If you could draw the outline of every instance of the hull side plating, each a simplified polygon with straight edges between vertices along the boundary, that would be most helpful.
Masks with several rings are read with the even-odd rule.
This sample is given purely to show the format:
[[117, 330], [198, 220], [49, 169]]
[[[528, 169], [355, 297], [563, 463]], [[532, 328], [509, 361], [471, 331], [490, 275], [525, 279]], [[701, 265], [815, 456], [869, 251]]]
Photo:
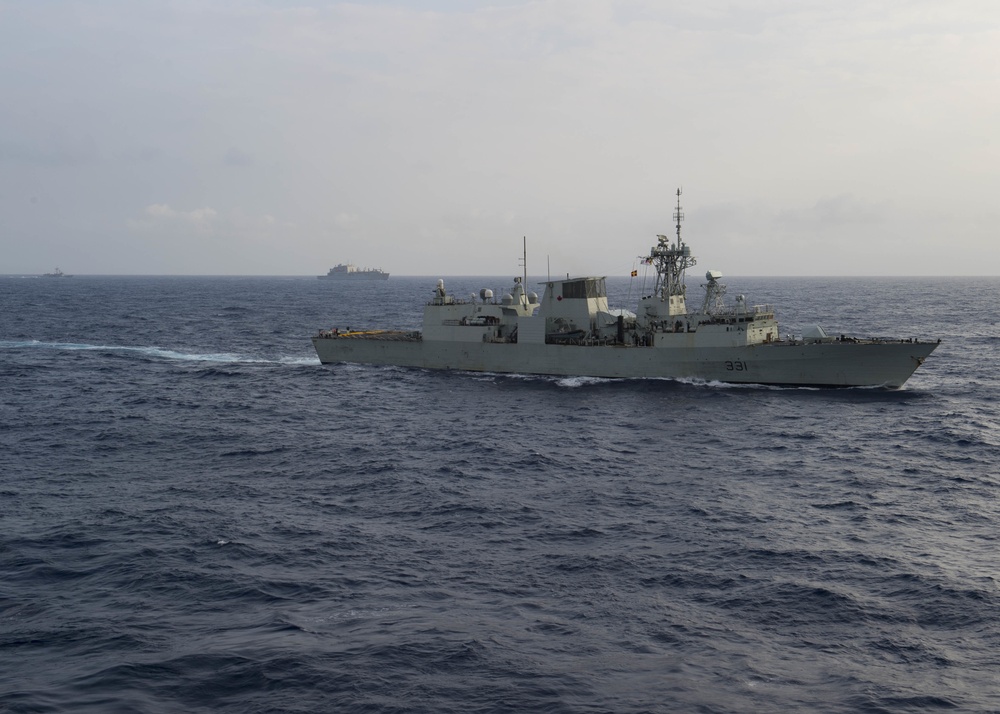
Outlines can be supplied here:
[[522, 345], [515, 343], [437, 343], [416, 338], [401, 341], [373, 338], [315, 337], [313, 342], [322, 364], [350, 362], [434, 369], [592, 377], [693, 379], [734, 383], [837, 387], [864, 386], [901, 387], [935, 347], [936, 343], [912, 342], [797, 343], [783, 342], [735, 347], [685, 348], [639, 347], [628, 345]]

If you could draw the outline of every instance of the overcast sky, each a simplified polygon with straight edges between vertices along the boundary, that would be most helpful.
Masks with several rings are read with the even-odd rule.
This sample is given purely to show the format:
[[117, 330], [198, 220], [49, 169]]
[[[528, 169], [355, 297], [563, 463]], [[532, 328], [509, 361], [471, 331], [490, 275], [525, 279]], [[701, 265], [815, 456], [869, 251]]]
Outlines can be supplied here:
[[77, 274], [219, 274], [314, 275], [347, 260], [401, 275], [518, 275], [523, 236], [527, 236], [530, 272], [624, 275], [661, 233], [673, 234], [674, 190], [683, 185], [684, 236], [703, 266], [732, 275], [1000, 275], [1000, 3], [995, 0], [695, 0], [408, 0], [348, 3], [316, 0], [0, 0], [0, 273], [41, 273], [56, 267]]

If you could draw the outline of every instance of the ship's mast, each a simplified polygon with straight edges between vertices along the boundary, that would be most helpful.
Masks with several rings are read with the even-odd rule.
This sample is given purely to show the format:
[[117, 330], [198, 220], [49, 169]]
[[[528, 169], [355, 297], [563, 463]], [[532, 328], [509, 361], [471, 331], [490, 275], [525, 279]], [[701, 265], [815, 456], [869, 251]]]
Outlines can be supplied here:
[[676, 238], [678, 245], [681, 241], [681, 222], [684, 218], [684, 215], [681, 210], [680, 197], [682, 194], [682, 189], [679, 187], [676, 192], [677, 198], [677, 205], [673, 217], [676, 222]]
[[527, 308], [528, 300], [526, 292], [527, 280], [527, 273], [526, 242], [526, 236], [523, 236], [523, 255], [521, 260], [523, 268], [523, 278], [521, 294], [520, 298], [523, 305]]
[[652, 248], [648, 259], [654, 266], [657, 275], [653, 293], [661, 300], [670, 304], [669, 314], [679, 314], [678, 309], [683, 308], [683, 300], [685, 292], [684, 271], [697, 263], [691, 254], [690, 249], [681, 239], [681, 222], [684, 218], [680, 202], [682, 191], [677, 188], [677, 204], [673, 217], [676, 222], [676, 242], [671, 246], [668, 236], [658, 235], [658, 244]]

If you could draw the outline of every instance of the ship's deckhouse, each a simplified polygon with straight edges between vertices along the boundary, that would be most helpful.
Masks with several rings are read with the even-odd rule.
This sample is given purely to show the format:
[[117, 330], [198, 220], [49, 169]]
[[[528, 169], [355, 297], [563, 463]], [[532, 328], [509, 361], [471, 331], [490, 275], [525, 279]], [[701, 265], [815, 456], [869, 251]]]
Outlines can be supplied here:
[[586, 277], [549, 282], [546, 286], [539, 315], [545, 322], [545, 341], [549, 343], [575, 339], [594, 333], [598, 326], [596, 322], [599, 313], [608, 313], [605, 277]]
[[540, 309], [535, 317], [519, 320], [519, 341], [532, 343], [557, 343], [574, 341], [593, 334], [599, 326], [601, 315], [608, 315], [608, 307], [605, 277], [584, 277], [544, 282], [544, 291]]
[[516, 277], [514, 287], [498, 301], [494, 299], [493, 290], [481, 289], [479, 301], [473, 295], [471, 300], [457, 300], [446, 292], [443, 280], [439, 280], [434, 290], [432, 300], [424, 307], [423, 340], [452, 343], [473, 342], [516, 343], [518, 322], [522, 318], [530, 319], [538, 308], [537, 294], [525, 292], [521, 280]]

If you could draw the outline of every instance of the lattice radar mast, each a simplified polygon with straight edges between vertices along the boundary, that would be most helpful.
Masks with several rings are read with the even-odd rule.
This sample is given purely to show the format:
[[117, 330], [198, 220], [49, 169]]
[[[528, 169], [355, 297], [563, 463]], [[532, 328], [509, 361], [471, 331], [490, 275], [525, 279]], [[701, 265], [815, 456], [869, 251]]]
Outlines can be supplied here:
[[[671, 303], [672, 307], [683, 303], [685, 292], [684, 273], [686, 269], [695, 265], [696, 261], [689, 248], [681, 239], [681, 223], [684, 218], [680, 202], [682, 191], [679, 187], [676, 192], [677, 204], [673, 217], [676, 223], [676, 239], [672, 246], [667, 236], [657, 234], [658, 242], [651, 250], [647, 260], [653, 265], [657, 275], [653, 293], [662, 300]], [[678, 314], [672, 308], [671, 313]]]

